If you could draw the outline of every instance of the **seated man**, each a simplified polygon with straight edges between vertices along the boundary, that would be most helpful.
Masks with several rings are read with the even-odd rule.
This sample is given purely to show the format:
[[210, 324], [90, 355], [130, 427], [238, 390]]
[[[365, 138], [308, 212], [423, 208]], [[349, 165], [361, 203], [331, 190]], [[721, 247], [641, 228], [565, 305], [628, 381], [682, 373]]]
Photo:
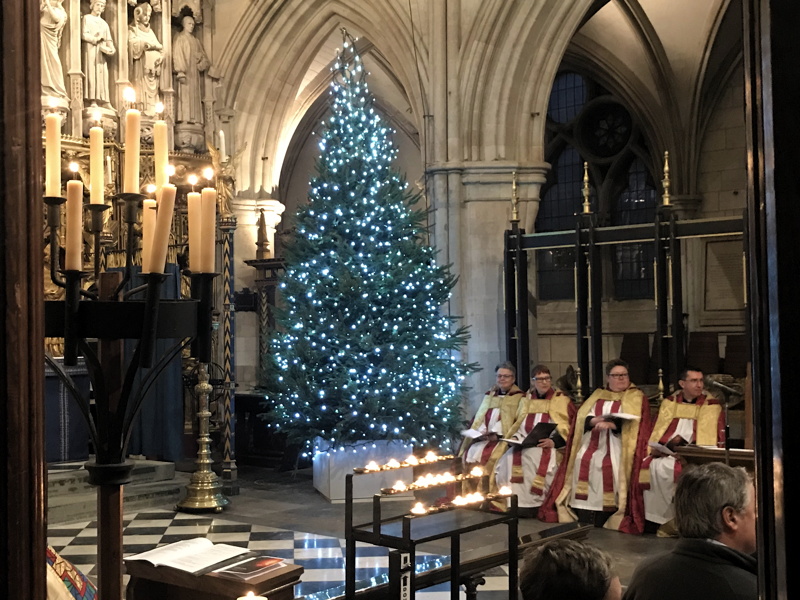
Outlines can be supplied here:
[[642, 533], [645, 524], [640, 489], [637, 484], [639, 470], [645, 451], [650, 429], [648, 400], [640, 390], [630, 382], [627, 362], [614, 358], [606, 366], [607, 387], [596, 390], [579, 408], [574, 433], [567, 449], [567, 458], [559, 469], [548, 496], [539, 510], [539, 518], [547, 522], [569, 522], [577, 519], [598, 526], [630, 533]]
[[[550, 370], [546, 365], [536, 365], [532, 371], [532, 386], [520, 404], [516, 420], [511, 429], [511, 438], [520, 441], [519, 445], [509, 444], [510, 447], [498, 461], [495, 471], [496, 486], [509, 486], [518, 497], [519, 516], [535, 517], [552, 482], [557, 468], [563, 457], [565, 447], [575, 418], [576, 410], [570, 398], [553, 388]], [[532, 446], [526, 440], [532, 433], [541, 439]], [[549, 432], [537, 432], [536, 428], [550, 429], [547, 425], [556, 427]]]
[[756, 559], [750, 555], [756, 551], [756, 521], [755, 492], [752, 480], [742, 467], [733, 468], [722, 463], [710, 463], [685, 469], [678, 481], [674, 499], [676, 524], [681, 538], [669, 553], [648, 560], [637, 566], [623, 600], [756, 600], [758, 593]]
[[506, 447], [506, 442], [500, 442], [500, 438], [505, 437], [510, 434], [523, 394], [522, 390], [515, 385], [516, 369], [509, 361], [496, 366], [496, 385], [486, 393], [473, 419], [470, 429], [477, 433], [476, 437], [466, 436], [458, 455], [464, 457], [465, 467], [467, 472], [475, 466], [481, 466], [486, 474], [491, 474], [498, 457], [502, 455]]
[[[662, 448], [674, 452], [678, 446], [689, 444], [709, 446], [724, 446], [724, 418], [719, 400], [704, 395], [703, 372], [693, 367], [687, 367], [680, 373], [678, 384], [682, 390], [663, 400], [660, 407], [658, 417], [650, 438], [649, 456], [644, 458], [638, 478], [642, 487], [647, 532], [659, 531], [662, 536], [670, 535], [669, 527], [659, 529], [661, 525], [667, 524], [673, 519], [674, 513], [672, 501], [676, 482], [681, 472], [681, 462]], [[662, 449], [651, 446], [655, 444], [660, 444]]]
[[607, 554], [590, 545], [567, 539], [550, 541], [535, 548], [524, 557], [519, 576], [519, 584], [522, 600], [551, 600], [555, 599], [574, 600], [621, 600], [621, 586], [619, 577], [614, 574], [611, 559]]

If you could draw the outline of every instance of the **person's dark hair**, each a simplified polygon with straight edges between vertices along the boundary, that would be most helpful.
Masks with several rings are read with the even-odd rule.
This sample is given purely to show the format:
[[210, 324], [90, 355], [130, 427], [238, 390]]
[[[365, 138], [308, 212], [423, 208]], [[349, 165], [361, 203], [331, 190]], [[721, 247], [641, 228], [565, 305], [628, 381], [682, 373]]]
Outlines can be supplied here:
[[544, 374], [551, 375], [551, 371], [550, 371], [549, 367], [543, 364], [537, 364], [532, 368], [531, 373], [531, 377], [535, 377], [540, 374]]
[[738, 512], [742, 512], [749, 503], [749, 491], [753, 478], [741, 467], [734, 468], [719, 462], [713, 462], [685, 469], [678, 480], [674, 500], [676, 525], [681, 537], [688, 538], [716, 539], [723, 531], [723, 519], [722, 512], [725, 507], [731, 507]]
[[698, 372], [704, 374], [703, 370], [694, 366], [690, 365], [686, 365], [679, 373], [678, 378], [679, 381], [686, 380], [690, 371], [694, 372]]
[[517, 372], [516, 368], [510, 361], [506, 361], [497, 365], [495, 368], [495, 373], [501, 369], [506, 369], [512, 371], [512, 372], [516, 378]]
[[522, 600], [552, 600], [556, 598], [575, 600], [602, 600], [607, 593], [614, 575], [612, 561], [608, 555], [595, 547], [572, 540], [565, 539], [548, 542], [536, 547], [525, 555], [520, 569], [519, 584]]
[[620, 366], [624, 368], [629, 371], [629, 366], [627, 362], [621, 359], [617, 358], [618, 359], [613, 359], [609, 361], [605, 366], [605, 372], [606, 376], [610, 375], [611, 370], [616, 367]]

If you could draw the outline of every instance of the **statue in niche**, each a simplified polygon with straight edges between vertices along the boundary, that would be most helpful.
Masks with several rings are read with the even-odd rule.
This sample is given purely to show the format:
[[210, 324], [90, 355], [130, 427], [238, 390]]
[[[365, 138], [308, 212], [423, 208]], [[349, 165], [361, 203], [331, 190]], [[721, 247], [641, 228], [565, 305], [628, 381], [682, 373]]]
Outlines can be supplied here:
[[63, 71], [59, 53], [63, 30], [67, 21], [67, 13], [63, 6], [63, 0], [41, 0], [40, 5], [41, 16], [40, 20], [41, 38], [41, 73], [42, 95], [68, 100], [68, 96], [65, 88]]
[[83, 21], [81, 35], [83, 42], [83, 59], [86, 77], [86, 90], [85, 97], [98, 103], [97, 105], [110, 106], [110, 99], [107, 57], [113, 56], [116, 52], [109, 25], [101, 16], [106, 8], [106, 0], [92, 0], [90, 6], [90, 13], [83, 16]]
[[195, 27], [195, 18], [191, 15], [187, 15], [182, 18], [182, 30], [173, 37], [173, 65], [177, 81], [176, 90], [177, 94], [176, 123], [204, 123], [201, 93], [201, 74], [209, 68], [211, 64], [201, 43], [193, 34]]
[[207, 147], [212, 160], [212, 167], [216, 175], [216, 182], [218, 214], [226, 217], [232, 214], [231, 202], [235, 194], [236, 172], [235, 163], [247, 148], [247, 143], [233, 156], [228, 158], [227, 162], [223, 163], [219, 148], [218, 150], [211, 142], [207, 141]]
[[143, 114], [151, 116], [155, 115], [156, 104], [159, 100], [159, 84], [164, 54], [162, 45], [157, 38], [150, 25], [150, 20], [153, 10], [149, 3], [139, 3], [134, 10], [134, 22], [129, 28], [128, 44], [132, 62], [130, 74], [130, 78], [136, 92], [137, 102], [141, 103]]

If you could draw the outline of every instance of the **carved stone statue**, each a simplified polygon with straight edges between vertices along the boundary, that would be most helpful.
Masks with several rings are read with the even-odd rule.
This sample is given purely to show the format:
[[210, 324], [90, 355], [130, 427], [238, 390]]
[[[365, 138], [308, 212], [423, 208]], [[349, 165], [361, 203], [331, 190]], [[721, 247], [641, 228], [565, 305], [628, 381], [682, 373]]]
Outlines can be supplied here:
[[102, 16], [106, 6], [106, 0], [91, 0], [90, 13], [83, 16], [81, 36], [83, 41], [83, 61], [86, 78], [85, 97], [107, 107], [110, 103], [107, 56], [113, 56], [116, 52], [109, 26]]
[[153, 10], [149, 3], [139, 3], [134, 10], [134, 22], [129, 28], [128, 44], [132, 62], [130, 74], [130, 78], [136, 92], [137, 100], [142, 106], [144, 115], [155, 115], [155, 107], [159, 99], [159, 86], [161, 70], [164, 56], [163, 47], [156, 36], [150, 25], [150, 19]]
[[235, 163], [243, 153], [247, 146], [246, 144], [233, 156], [223, 164], [220, 150], [211, 143], [207, 141], [207, 147], [212, 160], [212, 167], [216, 174], [216, 182], [218, 213], [222, 216], [228, 216], [232, 214], [231, 202], [235, 194], [236, 172]]
[[42, 95], [68, 100], [64, 82], [64, 76], [61, 61], [59, 55], [62, 33], [67, 21], [67, 13], [62, 5], [64, 0], [41, 0], [40, 5], [41, 17], [40, 21], [41, 37], [41, 73]]
[[176, 123], [204, 123], [201, 88], [201, 73], [207, 70], [211, 64], [201, 43], [193, 34], [195, 26], [195, 19], [190, 15], [185, 15], [182, 20], [183, 29], [173, 37], [173, 66], [177, 81], [176, 90], [177, 94]]

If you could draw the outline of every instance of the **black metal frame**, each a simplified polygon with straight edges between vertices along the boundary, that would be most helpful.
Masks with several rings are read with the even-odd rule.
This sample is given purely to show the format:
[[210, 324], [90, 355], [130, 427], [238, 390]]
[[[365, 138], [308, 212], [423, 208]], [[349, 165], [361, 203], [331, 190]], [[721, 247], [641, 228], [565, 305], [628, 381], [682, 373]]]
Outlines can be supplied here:
[[345, 598], [354, 598], [356, 593], [356, 541], [395, 549], [396, 553], [390, 552], [389, 573], [389, 593], [386, 597], [399, 600], [402, 589], [404, 600], [414, 600], [416, 587], [415, 556], [417, 545], [439, 539], [450, 538], [451, 548], [451, 563], [449, 567], [452, 600], [458, 600], [462, 578], [460, 558], [460, 535], [497, 525], [507, 524], [508, 531], [509, 600], [517, 600], [518, 534], [518, 518], [517, 495], [510, 495], [511, 507], [504, 513], [490, 512], [477, 507], [459, 507], [423, 516], [405, 515], [383, 518], [380, 501], [386, 496], [382, 493], [373, 495], [373, 514], [371, 522], [353, 525], [353, 477], [370, 473], [346, 474], [345, 533], [346, 544], [345, 563]]
[[590, 374], [590, 382], [596, 388], [604, 385], [602, 346], [602, 262], [600, 246], [639, 242], [654, 244], [655, 250], [656, 360], [662, 370], [664, 381], [672, 381], [685, 361], [686, 333], [683, 315], [681, 262], [681, 240], [702, 237], [741, 235], [744, 231], [744, 217], [727, 217], [711, 219], [678, 220], [673, 205], [658, 207], [654, 223], [604, 227], [597, 227], [595, 214], [587, 213], [576, 215], [576, 230], [526, 234], [512, 221], [512, 228], [505, 232], [504, 264], [507, 355], [517, 365], [519, 386], [527, 390], [529, 365], [528, 300], [526, 251], [565, 248], [573, 248], [575, 252], [575, 289], [577, 362], [583, 374]]

